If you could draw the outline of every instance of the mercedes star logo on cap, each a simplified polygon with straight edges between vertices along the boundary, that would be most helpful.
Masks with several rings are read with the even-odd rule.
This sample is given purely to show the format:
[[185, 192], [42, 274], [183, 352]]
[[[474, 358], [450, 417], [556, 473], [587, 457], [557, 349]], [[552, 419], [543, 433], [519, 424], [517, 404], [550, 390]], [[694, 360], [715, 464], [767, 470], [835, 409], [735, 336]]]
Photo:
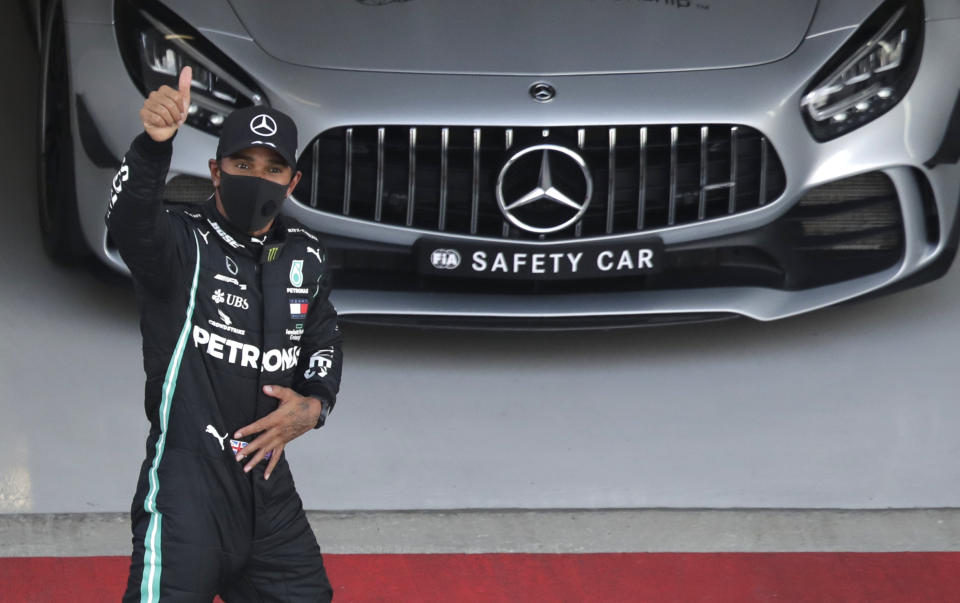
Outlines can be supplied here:
[[[505, 164], [501, 170], [497, 180], [496, 195], [499, 208], [506, 219], [515, 226], [529, 232], [541, 234], [559, 231], [573, 224], [583, 216], [589, 205], [592, 194], [592, 179], [585, 161], [579, 154], [567, 148], [552, 144], [540, 144], [523, 149], [512, 156]], [[520, 197], [509, 201], [505, 198], [504, 187], [505, 176], [525, 154], [541, 152], [539, 178], [536, 185]], [[549, 204], [563, 206], [569, 208], [571, 216], [566, 219], [560, 218], [559, 222], [554, 225], [532, 224], [517, 216], [519, 210], [535, 204]], [[585, 185], [583, 194], [573, 199], [554, 185], [551, 170], [551, 161], [568, 163], [564, 170], [567, 174], [578, 173], [582, 176]]]
[[266, 114], [260, 114], [251, 119], [250, 126], [251, 131], [259, 136], [269, 137], [277, 133], [277, 125], [274, 119], [270, 116]]

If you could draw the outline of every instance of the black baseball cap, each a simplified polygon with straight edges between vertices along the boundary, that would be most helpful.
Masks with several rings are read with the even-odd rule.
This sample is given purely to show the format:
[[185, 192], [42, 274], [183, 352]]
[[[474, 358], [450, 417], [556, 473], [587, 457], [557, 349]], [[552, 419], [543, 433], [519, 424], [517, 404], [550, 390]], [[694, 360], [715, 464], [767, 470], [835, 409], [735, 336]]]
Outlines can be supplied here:
[[272, 149], [278, 153], [289, 166], [296, 167], [297, 131], [293, 120], [281, 111], [265, 106], [253, 106], [236, 110], [229, 114], [223, 123], [217, 148], [217, 160], [230, 156], [249, 147], [262, 146]]

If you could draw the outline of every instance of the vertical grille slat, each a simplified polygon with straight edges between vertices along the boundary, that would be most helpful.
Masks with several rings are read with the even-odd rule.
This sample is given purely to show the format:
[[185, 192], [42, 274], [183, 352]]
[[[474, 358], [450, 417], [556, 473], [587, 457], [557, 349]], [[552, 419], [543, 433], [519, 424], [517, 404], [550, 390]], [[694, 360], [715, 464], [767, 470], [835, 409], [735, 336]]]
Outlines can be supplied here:
[[409, 130], [409, 153], [408, 184], [406, 218], [405, 224], [409, 227], [413, 225], [415, 204], [416, 184], [416, 163], [417, 141], [417, 128], [411, 127]]
[[648, 131], [647, 127], [641, 127], [639, 133], [639, 150], [638, 195], [637, 194], [638, 204], [637, 231], [644, 229], [646, 207], [647, 169], [647, 157]]
[[709, 126], [702, 126], [700, 134], [700, 191], [698, 205], [698, 213], [697, 217], [698, 221], [702, 221], [706, 215], [706, 211], [708, 168], [709, 130]]
[[439, 207], [438, 230], [442, 232], [446, 231], [446, 219], [448, 196], [448, 165], [449, 143], [449, 128], [442, 128], [441, 133], [441, 157], [440, 180], [440, 194]]
[[375, 222], [380, 222], [382, 217], [385, 168], [384, 160], [385, 128], [382, 127], [377, 129], [377, 160], [376, 183], [376, 192], [374, 218]]
[[[507, 128], [504, 133], [505, 143], [505, 150], [509, 151], [509, 150], [513, 145], [513, 129]], [[510, 224], [505, 218], [502, 222], [501, 238], [508, 239], [510, 235]]]
[[470, 230], [470, 234], [476, 234], [477, 230], [479, 210], [480, 163], [481, 137], [481, 129], [476, 127], [473, 131], [472, 173], [471, 199]]
[[352, 169], [353, 147], [353, 128], [347, 128], [345, 135], [345, 163], [344, 170], [345, 176], [344, 180], [343, 203], [343, 213], [346, 217], [350, 215], [352, 190]]
[[[586, 146], [586, 128], [579, 128], [577, 131], [577, 142], [578, 150], [583, 151]], [[579, 238], [583, 236], [583, 221], [578, 221], [574, 227], [574, 237]]]
[[673, 226], [676, 221], [677, 199], [677, 179], [679, 127], [675, 126], [670, 128], [670, 153], [669, 176], [669, 190], [668, 211], [667, 226]]
[[606, 218], [606, 233], [611, 234], [614, 228], [616, 189], [616, 150], [617, 132], [616, 128], [610, 128], [608, 132], [608, 182]]
[[[773, 144], [759, 130], [735, 124], [614, 124], [599, 126], [542, 126], [350, 125], [330, 129], [308, 142], [297, 166], [305, 174], [293, 197], [311, 209], [375, 223], [444, 233], [502, 239], [536, 241], [613, 236], [699, 223], [767, 206], [785, 191], [787, 177]], [[521, 222], [541, 220], [544, 225], [570, 223], [560, 231], [530, 232], [511, 223], [497, 204], [497, 181], [502, 180], [504, 202], [510, 204], [537, 187], [543, 154], [523, 151], [541, 143], [570, 150], [581, 157], [592, 179], [593, 199], [577, 221], [571, 220], [576, 209], [563, 203], [535, 200], [512, 211]], [[561, 193], [580, 203], [587, 189], [578, 169], [556, 153], [549, 153], [553, 185]], [[513, 157], [510, 170], [501, 175], [502, 168]]]

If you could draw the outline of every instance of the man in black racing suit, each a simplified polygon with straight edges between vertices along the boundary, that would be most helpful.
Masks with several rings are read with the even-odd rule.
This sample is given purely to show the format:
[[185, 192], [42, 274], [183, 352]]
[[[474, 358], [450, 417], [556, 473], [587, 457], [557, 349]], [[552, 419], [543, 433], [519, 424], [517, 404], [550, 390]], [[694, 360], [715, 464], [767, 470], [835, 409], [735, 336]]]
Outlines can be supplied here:
[[309, 526], [282, 450], [287, 442], [323, 424], [335, 401], [341, 374], [341, 335], [329, 293], [324, 249], [316, 235], [294, 220], [278, 215], [280, 205], [300, 179], [295, 169], [296, 131], [291, 119], [278, 111], [260, 106], [237, 110], [224, 121], [216, 158], [209, 163], [216, 195], [202, 205], [164, 205], [160, 199], [172, 152], [172, 138], [188, 114], [191, 72], [188, 66], [181, 74], [178, 90], [165, 85], [148, 96], [140, 113], [145, 131], [134, 140], [114, 181], [107, 217], [109, 232], [131, 272], [139, 305], [146, 377], [145, 406], [151, 428], [132, 510], [133, 551], [125, 601], [211, 601], [217, 593], [226, 601], [324, 601], [333, 598], [318, 544]]

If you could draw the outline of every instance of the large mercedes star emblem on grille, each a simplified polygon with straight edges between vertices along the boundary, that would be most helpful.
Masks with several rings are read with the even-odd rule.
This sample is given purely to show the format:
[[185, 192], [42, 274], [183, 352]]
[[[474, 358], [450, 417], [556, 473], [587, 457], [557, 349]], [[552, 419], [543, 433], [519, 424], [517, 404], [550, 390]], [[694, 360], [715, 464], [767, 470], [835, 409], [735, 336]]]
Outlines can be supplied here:
[[[586, 212], [592, 196], [592, 179], [585, 161], [579, 154], [570, 149], [554, 144], [539, 144], [523, 149], [515, 154], [505, 163], [498, 176], [496, 194], [498, 205], [505, 218], [513, 225], [528, 232], [543, 234], [559, 231], [577, 222]], [[537, 160], [539, 158], [539, 178], [535, 177]]]

